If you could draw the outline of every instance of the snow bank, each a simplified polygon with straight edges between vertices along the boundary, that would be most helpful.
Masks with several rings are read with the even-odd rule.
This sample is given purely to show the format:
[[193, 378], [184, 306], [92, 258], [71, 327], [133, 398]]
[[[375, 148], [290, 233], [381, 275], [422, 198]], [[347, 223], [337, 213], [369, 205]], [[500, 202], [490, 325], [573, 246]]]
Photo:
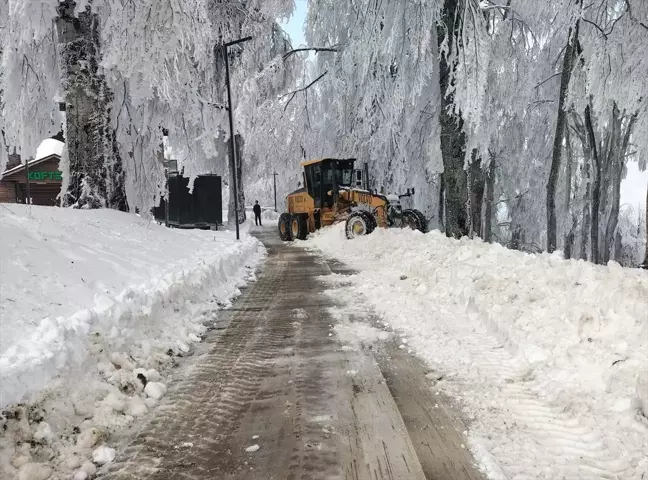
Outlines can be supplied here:
[[268, 208], [262, 210], [262, 215], [261, 213], [262, 218], [264, 221], [277, 222], [280, 216], [280, 213], [276, 212], [272, 209]]
[[[254, 278], [254, 268], [265, 253], [257, 239], [243, 234], [239, 243], [230, 232], [167, 229], [136, 216], [108, 210], [92, 211], [4, 204], [0, 209], [0, 405], [5, 410], [0, 420], [9, 433], [0, 442], [0, 464], [6, 465], [4, 457], [25, 442], [34, 441], [39, 445], [54, 444], [60, 453], [62, 436], [74, 439], [78, 433], [77, 446], [82, 455], [89, 459], [90, 448], [101, 442], [107, 429], [119, 428], [147, 412], [166, 391], [162, 372], [175, 363], [174, 357], [189, 352], [192, 343], [199, 342], [220, 308], [229, 304], [245, 281]], [[35, 464], [33, 448], [24, 456]], [[18, 402], [29, 404], [29, 409], [14, 405]], [[41, 409], [48, 414], [33, 414]], [[42, 427], [45, 419], [49, 429]]]
[[34, 160], [38, 160], [51, 155], [55, 155], [62, 156], [63, 151], [64, 147], [64, 143], [58, 140], [50, 138], [46, 138], [40, 145], [37, 150], [35, 155]]
[[434, 231], [424, 235], [418, 232], [380, 229], [368, 237], [346, 241], [341, 224], [313, 236], [305, 245], [342, 260], [362, 273], [349, 277], [329, 276], [328, 281], [344, 285], [332, 294], [345, 297], [352, 306], [362, 299], [369, 302], [384, 324], [409, 338], [406, 346], [442, 374], [443, 380], [434, 386], [459, 399], [472, 423], [469, 434], [471, 449], [490, 478], [608, 478], [641, 479], [648, 471], [648, 273], [635, 269], [624, 269], [614, 262], [604, 267], [580, 261], [566, 261], [555, 255], [530, 255], [467, 239], [456, 241]]

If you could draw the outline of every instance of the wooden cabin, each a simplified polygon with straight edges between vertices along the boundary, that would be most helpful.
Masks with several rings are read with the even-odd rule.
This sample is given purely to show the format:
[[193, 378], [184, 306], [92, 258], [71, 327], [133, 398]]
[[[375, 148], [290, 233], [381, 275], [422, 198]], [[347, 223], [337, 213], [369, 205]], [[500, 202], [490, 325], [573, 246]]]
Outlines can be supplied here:
[[[36, 160], [29, 161], [29, 178], [31, 201], [32, 205], [53, 206], [58, 206], [60, 202], [57, 198], [60, 192], [63, 178], [62, 173], [59, 169], [60, 155], [52, 154]], [[20, 164], [5, 171], [0, 181], [0, 203], [26, 203], [26, 190], [27, 178], [24, 164]]]

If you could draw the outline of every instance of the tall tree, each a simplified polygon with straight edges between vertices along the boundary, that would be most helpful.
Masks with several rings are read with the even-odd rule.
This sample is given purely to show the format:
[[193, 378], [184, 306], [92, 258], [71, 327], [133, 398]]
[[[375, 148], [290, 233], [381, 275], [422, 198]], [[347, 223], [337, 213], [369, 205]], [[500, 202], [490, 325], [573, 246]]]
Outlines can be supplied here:
[[495, 153], [489, 150], [489, 164], [486, 176], [486, 182], [484, 218], [484, 225], [482, 237], [485, 242], [490, 243], [492, 240], [492, 222], [494, 215], [494, 192], [496, 177], [496, 157]]
[[558, 107], [556, 127], [550, 173], [547, 184], [546, 195], [547, 223], [547, 251], [551, 253], [556, 250], [557, 246], [556, 192], [556, 188], [558, 183], [563, 151], [563, 144], [568, 123], [567, 114], [567, 98], [573, 70], [578, 54], [577, 45], [578, 41], [580, 20], [577, 20], [573, 28], [570, 28], [563, 61]]
[[572, 189], [573, 179], [574, 160], [573, 147], [571, 139], [570, 130], [568, 125], [565, 130], [565, 135], [566, 161], [564, 178], [565, 184], [565, 206], [564, 211], [567, 216], [571, 215], [571, 224], [566, 230], [564, 242], [564, 255], [567, 260], [574, 257], [574, 245], [576, 230], [578, 223], [578, 213], [575, 207], [574, 202]]
[[56, 16], [57, 2], [20, 2], [16, 0], [0, 1], [0, 43], [2, 47], [2, 53], [0, 73], [0, 90], [2, 94], [0, 121], [0, 128], [6, 148], [0, 148], [0, 172], [3, 172], [10, 155], [16, 152], [24, 161], [33, 156], [43, 139], [59, 131], [61, 126], [61, 115], [54, 100], [60, 91], [60, 81], [57, 44], [52, 32], [53, 20]]
[[111, 122], [111, 110], [114, 97], [100, 68], [101, 57], [98, 16], [88, 5], [84, 12], [76, 13], [76, 1], [64, 0], [59, 3], [58, 9], [57, 28], [65, 105], [67, 158], [68, 162], [65, 175], [67, 190], [63, 195], [63, 205], [81, 208], [98, 208], [103, 207], [127, 210], [127, 206], [121, 158], [115, 145], [115, 134]]
[[626, 115], [620, 112], [617, 107], [613, 105], [611, 122], [614, 126], [609, 135], [606, 157], [606, 168], [604, 172], [604, 177], [607, 181], [605, 186], [606, 198], [611, 197], [611, 201], [606, 201], [604, 212], [607, 216], [607, 221], [601, 234], [604, 239], [602, 255], [602, 262], [607, 263], [612, 257], [612, 252], [615, 244], [621, 201], [621, 185], [626, 165], [630, 140], [636, 119], [636, 115]]
[[445, 193], [445, 231], [448, 236], [459, 237], [469, 234], [468, 229], [469, 222], [467, 217], [468, 187], [466, 173], [464, 169], [466, 150], [466, 135], [464, 131], [464, 124], [462, 116], [454, 107], [454, 87], [452, 83], [452, 79], [458, 66], [459, 58], [453, 53], [460, 48], [462, 39], [460, 28], [463, 11], [461, 0], [444, 0], [441, 21], [437, 26], [438, 45], [444, 45], [445, 54], [441, 54], [439, 79], [441, 91], [441, 102], [439, 110], [440, 124], [441, 149], [444, 170], [442, 175], [443, 189]]

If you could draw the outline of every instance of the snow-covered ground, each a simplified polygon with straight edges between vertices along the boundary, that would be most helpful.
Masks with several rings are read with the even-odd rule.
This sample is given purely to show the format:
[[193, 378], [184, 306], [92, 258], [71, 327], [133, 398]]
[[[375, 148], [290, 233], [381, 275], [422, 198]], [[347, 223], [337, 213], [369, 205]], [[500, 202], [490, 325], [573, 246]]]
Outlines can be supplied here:
[[215, 311], [229, 304], [245, 281], [254, 279], [254, 269], [266, 252], [257, 240], [244, 233], [238, 243], [231, 232], [168, 229], [134, 215], [107, 210], [92, 211], [16, 205], [0, 205], [0, 385], [0, 428], [6, 429], [0, 439], [0, 478], [51, 478], [44, 473], [54, 472], [52, 478], [85, 478], [82, 469], [92, 476], [93, 464], [102, 464], [115, 455], [105, 443], [111, 430], [125, 426], [148, 411], [165, 392], [165, 370], [175, 362], [174, 357], [190, 350], [215, 318]]
[[[423, 358], [435, 372], [431, 377], [431, 386], [457, 399], [470, 423], [469, 446], [485, 472], [493, 479], [587, 479], [591, 478], [648, 479], [648, 273], [637, 269], [624, 269], [615, 263], [602, 267], [579, 261], [565, 261], [557, 255], [529, 255], [478, 241], [449, 239], [441, 234], [379, 229], [369, 236], [351, 241], [345, 239], [342, 224], [319, 232], [303, 244], [349, 264], [360, 273], [350, 276], [331, 275], [323, 278], [339, 286], [332, 294], [347, 299], [350, 317], [356, 316], [363, 303], [372, 309], [382, 328], [397, 336], [402, 347]], [[337, 334], [354, 339], [365, 336], [366, 325], [358, 324], [354, 335], [347, 323]]]

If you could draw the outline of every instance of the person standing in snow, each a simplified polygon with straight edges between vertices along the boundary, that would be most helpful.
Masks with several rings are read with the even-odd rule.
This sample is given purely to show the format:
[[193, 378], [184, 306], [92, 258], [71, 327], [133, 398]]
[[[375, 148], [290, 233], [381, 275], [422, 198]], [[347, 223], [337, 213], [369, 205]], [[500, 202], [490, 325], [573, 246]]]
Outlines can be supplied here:
[[253, 210], [255, 217], [255, 225], [260, 226], [262, 226], [261, 219], [261, 208], [258, 201], [255, 201], [255, 206], [254, 204]]

